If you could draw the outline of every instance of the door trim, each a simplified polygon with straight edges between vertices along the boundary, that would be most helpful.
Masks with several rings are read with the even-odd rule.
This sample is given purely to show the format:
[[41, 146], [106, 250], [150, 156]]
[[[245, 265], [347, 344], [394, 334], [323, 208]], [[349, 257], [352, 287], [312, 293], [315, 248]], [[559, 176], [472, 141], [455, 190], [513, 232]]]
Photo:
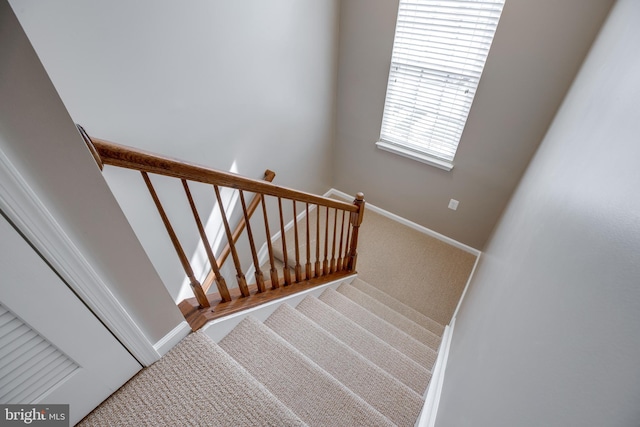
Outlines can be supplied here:
[[97, 273], [58, 223], [12, 163], [6, 154], [0, 148], [0, 208], [15, 225], [51, 265], [67, 284], [131, 353], [143, 366], [148, 366], [160, 358], [160, 355], [126, 310], [112, 293], [109, 287]]

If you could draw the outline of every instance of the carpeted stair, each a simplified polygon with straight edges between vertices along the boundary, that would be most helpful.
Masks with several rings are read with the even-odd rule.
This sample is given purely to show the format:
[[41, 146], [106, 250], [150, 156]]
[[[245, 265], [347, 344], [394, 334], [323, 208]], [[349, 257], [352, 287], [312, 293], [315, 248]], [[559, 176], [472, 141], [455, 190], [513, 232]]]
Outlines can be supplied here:
[[[238, 363], [203, 333], [193, 333], [158, 361], [141, 372], [112, 395], [79, 424], [83, 426], [150, 426], [305, 426], [302, 421]], [[203, 363], [204, 357], [207, 362], [206, 369]]]
[[385, 320], [377, 316], [358, 304], [335, 290], [329, 289], [320, 296], [320, 300], [333, 308], [354, 322], [405, 354], [420, 364], [427, 364], [432, 366], [436, 358], [436, 349], [428, 346], [414, 338]]
[[100, 406], [81, 423], [86, 426], [186, 425], [253, 426], [257, 425], [360, 426], [414, 426], [423, 405], [423, 395], [429, 383], [443, 327], [364, 282], [357, 280], [351, 285], [342, 285], [336, 290], [328, 289], [318, 298], [309, 295], [295, 308], [283, 303], [263, 324], [250, 315], [216, 345], [202, 332], [191, 334], [157, 363], [144, 370]]
[[331, 335], [301, 313], [284, 303], [265, 323], [265, 324], [307, 357], [395, 424], [402, 425], [410, 425], [414, 422], [422, 407], [423, 402], [420, 395], [354, 350]]
[[380, 318], [395, 326], [409, 335], [431, 348], [437, 350], [440, 344], [441, 338], [432, 331], [428, 330], [372, 297], [350, 285], [342, 285], [336, 290]]
[[[389, 296], [375, 287], [358, 278], [356, 278], [351, 284], [353, 288], [357, 289], [382, 303], [390, 309], [400, 313], [405, 317], [409, 319], [440, 337], [442, 337], [444, 330], [444, 326], [414, 309]], [[371, 311], [377, 314], [373, 309]]]

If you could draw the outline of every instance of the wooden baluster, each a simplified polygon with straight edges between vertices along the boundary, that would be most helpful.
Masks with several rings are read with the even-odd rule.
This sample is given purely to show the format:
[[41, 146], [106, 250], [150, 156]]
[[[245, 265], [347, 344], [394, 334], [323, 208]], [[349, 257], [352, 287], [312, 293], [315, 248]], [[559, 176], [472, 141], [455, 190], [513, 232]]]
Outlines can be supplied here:
[[285, 231], [283, 213], [281, 199], [282, 198], [278, 197], [279, 217], [280, 221], [281, 235], [283, 254], [283, 260], [284, 268], [283, 266], [284, 285], [288, 287], [291, 283], [291, 278], [290, 271], [288, 263], [288, 256], [287, 252]]
[[[250, 219], [260, 203], [260, 197], [256, 194], [248, 205], [247, 214]], [[233, 233], [233, 243], [237, 242], [242, 232], [246, 226], [246, 221], [242, 218]], [[222, 266], [230, 254], [230, 247], [227, 243], [220, 253], [218, 260], [218, 267]], [[215, 279], [215, 274], [212, 269], [209, 273], [204, 281], [203, 280], [202, 286], [205, 291], [205, 293]], [[264, 181], [270, 182], [274, 179], [275, 175], [274, 171], [266, 170], [265, 172]]]
[[328, 249], [328, 241], [329, 219], [329, 208], [325, 207], [326, 214], [325, 217], [325, 227], [324, 246], [324, 250], [323, 271], [323, 275], [327, 275], [329, 272]]
[[358, 212], [352, 212], [350, 216], [350, 222], [352, 226], [352, 232], [347, 267], [347, 271], [355, 271], [357, 259], [357, 249], [359, 229], [363, 219], [365, 203], [363, 193], [357, 193], [356, 197], [353, 203], [358, 207]]
[[294, 224], [295, 244], [295, 280], [298, 284], [302, 279], [302, 268], [300, 264], [299, 244], [299, 240], [297, 218], [296, 201], [292, 199], [293, 209]]
[[330, 273], [332, 273], [336, 272], [336, 238], [337, 226], [338, 214], [337, 209], [338, 208], [334, 209], [334, 225], [333, 229], [332, 250], [332, 256], [330, 262]]
[[317, 214], [316, 222], [317, 220], [316, 227], [316, 251], [315, 272], [315, 277], [319, 277], [321, 274], [320, 251], [320, 205], [316, 205]]
[[310, 254], [310, 240], [309, 217], [309, 204], [307, 203], [305, 204], [306, 214], [305, 216], [306, 220], [306, 259], [307, 261], [305, 267], [305, 274], [306, 280], [310, 280], [312, 277], [312, 268], [310, 260], [311, 259]]
[[146, 172], [141, 172], [143, 178], [169, 235], [175, 250], [186, 274], [190, 281], [190, 284], [196, 298], [201, 308], [211, 307], [210, 306], [209, 302], [200, 284], [194, 275], [193, 271], [181, 245], [159, 199], [148, 175]]
[[259, 261], [251, 228], [249, 214], [245, 201], [243, 191], [239, 189], [239, 194], [245, 222], [245, 225], [249, 242], [255, 269], [256, 285], [258, 289], [258, 292], [265, 292], [265, 287], [263, 274], [260, 268]]
[[341, 227], [340, 232], [340, 241], [338, 253], [337, 267], [337, 271], [342, 271], [343, 267], [343, 243], [345, 212], [343, 209], [342, 211]]
[[348, 220], [347, 223], [347, 232], [346, 239], [345, 252], [343, 260], [343, 270], [347, 270], [348, 264], [348, 259], [350, 244], [350, 242], [352, 227], [350, 220]]
[[264, 195], [261, 194], [260, 197], [263, 210], [264, 224], [265, 222], [266, 240], [268, 249], [270, 268], [271, 288], [274, 289], [279, 288], [279, 280], [277, 270], [275, 267], [275, 262], [272, 245], [266, 206]]
[[216, 197], [221, 214], [222, 220], [234, 263], [239, 288], [242, 296], [247, 297], [250, 295], [244, 274], [243, 274], [239, 259], [235, 246], [233, 242], [233, 238], [226, 215], [220, 193], [217, 185], [213, 185]]
[[227, 302], [231, 301], [231, 297], [224, 278], [221, 274], [216, 260], [212, 251], [210, 243], [206, 234], [189, 188], [186, 179], [181, 179], [182, 183], [192, 211], [199, 232], [209, 261], [215, 276], [216, 285], [222, 301]]

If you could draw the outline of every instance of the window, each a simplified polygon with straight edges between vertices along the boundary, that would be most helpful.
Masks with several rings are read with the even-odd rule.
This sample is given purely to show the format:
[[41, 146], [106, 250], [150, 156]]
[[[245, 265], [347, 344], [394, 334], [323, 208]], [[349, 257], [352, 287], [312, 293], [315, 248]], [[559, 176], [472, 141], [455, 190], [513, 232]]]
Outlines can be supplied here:
[[482, 72], [505, 0], [400, 0], [384, 113], [378, 147], [405, 156], [448, 170], [453, 169], [453, 161]]

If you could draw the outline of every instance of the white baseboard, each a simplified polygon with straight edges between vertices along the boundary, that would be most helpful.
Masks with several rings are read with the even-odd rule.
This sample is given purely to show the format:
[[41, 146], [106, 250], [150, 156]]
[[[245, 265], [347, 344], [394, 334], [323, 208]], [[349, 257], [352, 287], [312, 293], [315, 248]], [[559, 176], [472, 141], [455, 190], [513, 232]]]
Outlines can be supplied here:
[[425, 401], [421, 414], [416, 422], [415, 427], [434, 427], [435, 423], [441, 394], [443, 385], [447, 362], [455, 324], [455, 317], [450, 324], [445, 329], [437, 359], [432, 371], [432, 377], [428, 388], [426, 392]]
[[201, 330], [217, 343], [221, 340], [246, 317], [250, 315], [263, 322], [282, 304], [285, 303], [295, 308], [305, 297], [309, 295], [318, 296], [327, 288], [335, 289], [344, 283], [350, 283], [358, 276], [355, 274], [313, 288], [273, 301], [261, 305], [250, 309], [214, 320], [205, 325]]
[[414, 427], [435, 427], [435, 423], [446, 370], [447, 363], [457, 315], [472, 280], [481, 257], [481, 253], [478, 253], [477, 257], [464, 289], [453, 315], [450, 323], [445, 329], [441, 343], [437, 359], [432, 372], [432, 377], [428, 388], [425, 395], [425, 402], [422, 412]]
[[[417, 231], [435, 238], [477, 256], [482, 252], [479, 250], [441, 234], [428, 228], [392, 213], [367, 202], [365, 209], [365, 216], [366, 214], [366, 210], [369, 209], [377, 213], [402, 224], [411, 228]], [[324, 194], [326, 197], [335, 196], [348, 200], [354, 198], [354, 196], [350, 196], [343, 192], [332, 188]]]
[[153, 345], [153, 347], [160, 356], [164, 355], [184, 338], [191, 332], [191, 328], [187, 322], [183, 321], [167, 334], [160, 340]]
[[468, 289], [471, 283], [482, 255], [481, 253], [478, 253], [476, 260], [468, 278], [467, 282], [459, 300], [455, 310], [452, 316], [452, 319], [455, 319], [458, 313], [461, 306], [462, 302], [466, 295]]

